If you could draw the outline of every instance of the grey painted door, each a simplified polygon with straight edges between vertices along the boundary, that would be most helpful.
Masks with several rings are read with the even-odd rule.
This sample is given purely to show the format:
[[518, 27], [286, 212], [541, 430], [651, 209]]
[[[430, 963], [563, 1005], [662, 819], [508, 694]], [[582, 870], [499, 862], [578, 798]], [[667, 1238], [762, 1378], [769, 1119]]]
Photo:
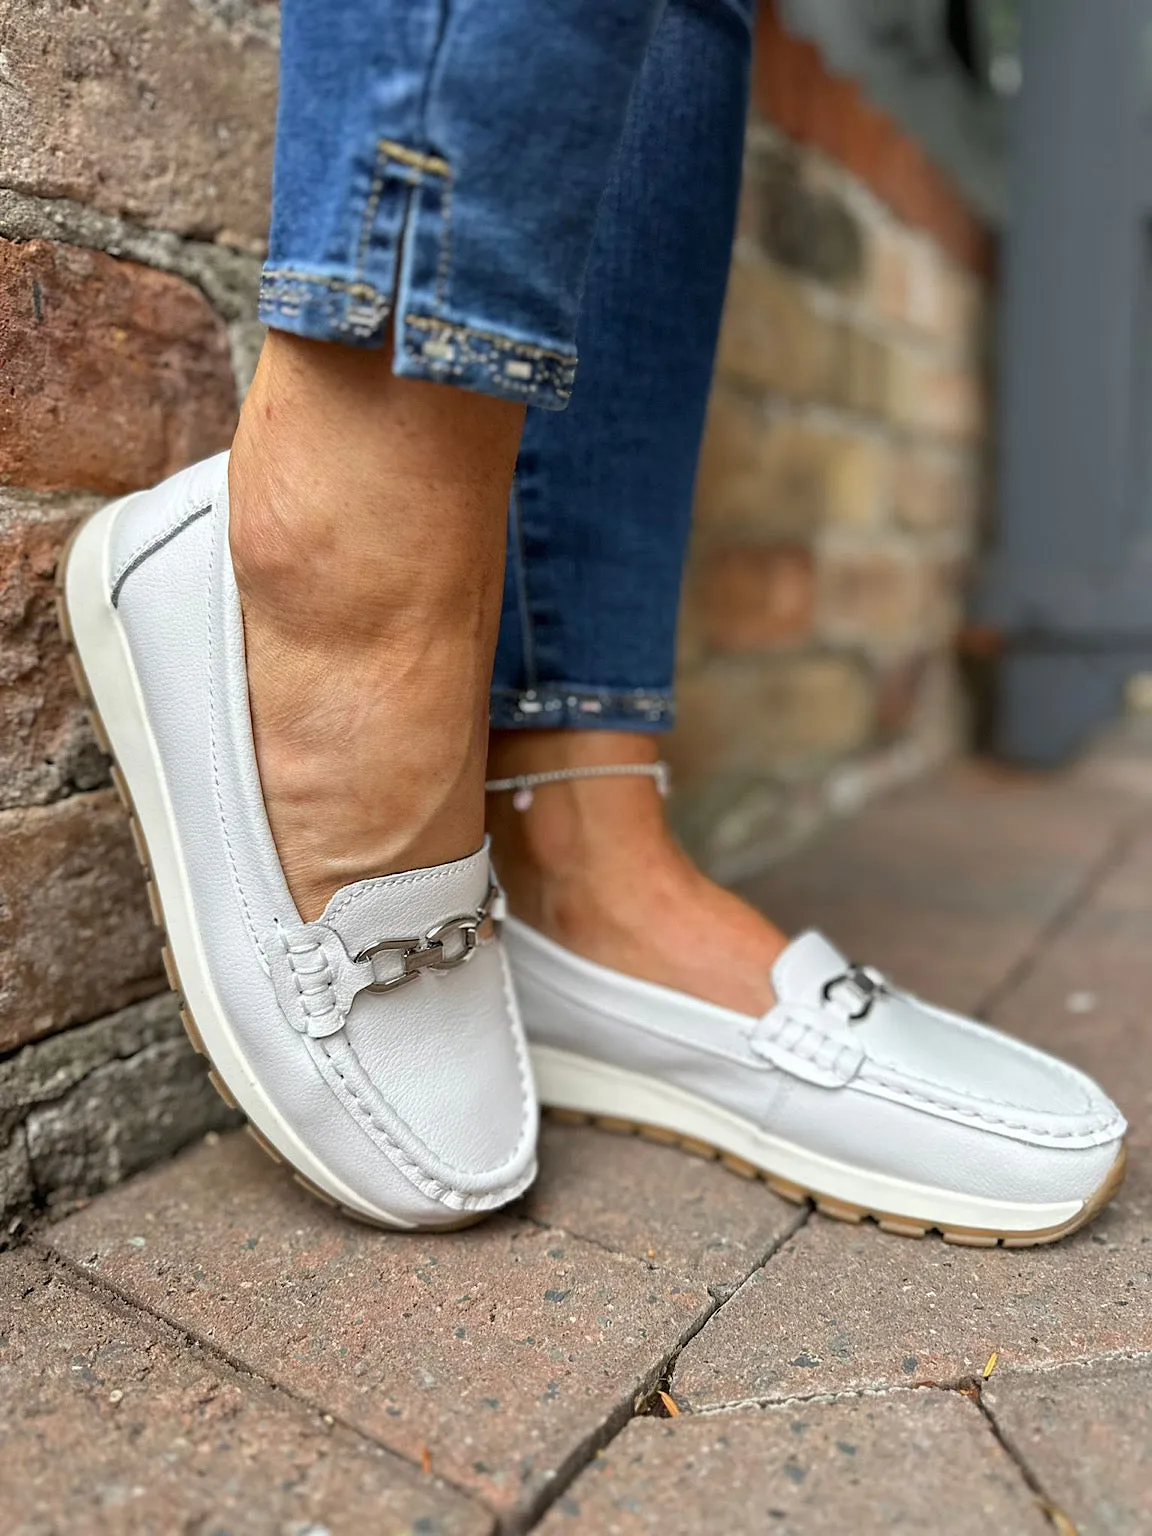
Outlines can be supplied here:
[[1005, 635], [1006, 647], [1000, 678], [997, 747], [1011, 759], [1042, 765], [1062, 761], [1119, 710], [1127, 679], [1152, 669], [1152, 156], [1148, 127], [1152, 0], [1026, 0], [1022, 44], [1023, 83], [1011, 132], [1010, 212], [1005, 254], [996, 543], [977, 609]]

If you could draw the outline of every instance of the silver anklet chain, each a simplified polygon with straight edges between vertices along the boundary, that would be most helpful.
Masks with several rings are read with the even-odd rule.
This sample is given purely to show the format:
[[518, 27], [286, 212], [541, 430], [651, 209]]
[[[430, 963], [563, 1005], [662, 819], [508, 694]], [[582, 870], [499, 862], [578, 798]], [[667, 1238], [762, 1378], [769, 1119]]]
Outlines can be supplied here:
[[555, 783], [622, 776], [644, 776], [654, 780], [661, 795], [666, 797], [671, 791], [671, 769], [665, 761], [658, 761], [651, 764], [596, 765], [531, 773], [487, 781], [485, 787], [487, 793], [512, 792], [514, 809], [525, 812], [532, 803], [536, 788]]

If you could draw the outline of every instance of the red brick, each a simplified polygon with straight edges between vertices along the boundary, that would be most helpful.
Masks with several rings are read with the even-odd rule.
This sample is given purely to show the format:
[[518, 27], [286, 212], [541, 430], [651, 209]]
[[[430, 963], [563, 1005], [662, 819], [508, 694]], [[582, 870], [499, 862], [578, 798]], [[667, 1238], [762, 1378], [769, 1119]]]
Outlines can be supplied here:
[[236, 401], [225, 326], [198, 291], [178, 278], [96, 252], [44, 241], [20, 244], [0, 240], [0, 365], [6, 385], [0, 399], [0, 481], [40, 490], [79, 488], [118, 492], [154, 482], [183, 465], [227, 445], [234, 425]]
[[0, 185], [47, 198], [67, 197], [162, 229], [255, 246], [266, 236], [277, 67], [269, 0], [239, 5], [189, 4], [187, 0], [102, 0], [96, 5], [64, 0], [9, 0], [0, 10], [0, 52], [4, 59], [4, 87], [0, 92]]
[[984, 274], [990, 271], [993, 259], [990, 235], [916, 143], [885, 114], [870, 105], [854, 82], [829, 72], [813, 44], [795, 37], [782, 25], [772, 0], [762, 0], [755, 38], [752, 97], [757, 110], [789, 136], [823, 151], [860, 177], [907, 222], [926, 229], [967, 268]]
[[762, 547], [746, 546], [711, 549], [704, 557], [699, 579], [698, 600], [705, 645], [716, 652], [733, 653], [761, 650], [804, 639], [812, 629], [815, 588], [812, 554], [796, 543]]
[[0, 813], [0, 1049], [7, 1049], [70, 1024], [98, 1017], [164, 987], [158, 935], [151, 923], [143, 881], [126, 820], [111, 790], [72, 797], [53, 805]]
[[45, 500], [0, 489], [0, 810], [56, 799], [73, 788], [92, 788], [107, 779], [106, 768], [92, 738], [69, 673], [55, 617], [53, 574], [60, 549], [78, 518], [93, 505], [88, 499]]

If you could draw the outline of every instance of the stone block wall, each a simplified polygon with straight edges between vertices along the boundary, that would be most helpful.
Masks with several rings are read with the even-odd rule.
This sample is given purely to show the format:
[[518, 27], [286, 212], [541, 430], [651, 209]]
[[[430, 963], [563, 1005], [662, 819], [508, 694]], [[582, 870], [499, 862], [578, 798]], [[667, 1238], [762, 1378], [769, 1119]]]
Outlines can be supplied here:
[[[277, 11], [271, 0], [0, 0], [0, 1210], [12, 1231], [28, 1211], [83, 1197], [230, 1119], [180, 1031], [127, 822], [71, 681], [54, 622], [54, 568], [68, 533], [102, 497], [143, 485], [227, 443], [260, 338], [252, 317], [266, 218], [275, 94]], [[786, 133], [761, 111], [750, 128], [747, 191], [700, 489], [699, 526], [684, 610], [682, 717], [671, 751], [682, 783], [677, 809], [688, 841], [719, 868], [757, 861], [894, 772], [912, 772], [950, 747], [957, 727], [948, 655], [978, 496], [980, 283], [946, 240], [894, 212], [795, 125]]]
[[986, 379], [990, 240], [915, 146], [844, 81], [826, 72], [814, 48], [788, 37], [767, 7], [761, 14], [741, 216], [698, 487], [695, 538], [683, 609], [679, 724], [669, 748], [678, 786], [677, 812], [686, 842], [713, 870], [732, 877], [756, 867], [880, 788], [919, 773], [957, 748], [966, 728], [952, 654], [983, 501], [988, 407]]
[[89, 7], [58, 0], [0, 0], [0, 792], [0, 1207], [11, 1230], [26, 1210], [84, 1196], [231, 1119], [185, 1038], [171, 998], [130, 832], [71, 679], [53, 613], [57, 555], [77, 522], [104, 497], [144, 485], [228, 443], [256, 347], [255, 296], [266, 221], [276, 77], [276, 8], [247, 0], [115, 0]]

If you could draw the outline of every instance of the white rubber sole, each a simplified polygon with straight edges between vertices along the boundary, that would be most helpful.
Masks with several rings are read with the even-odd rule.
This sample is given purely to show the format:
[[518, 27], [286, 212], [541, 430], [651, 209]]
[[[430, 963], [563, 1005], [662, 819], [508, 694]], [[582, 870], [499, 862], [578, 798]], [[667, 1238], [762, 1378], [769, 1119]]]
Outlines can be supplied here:
[[[114, 759], [113, 777], [131, 819], [136, 850], [144, 867], [153, 917], [166, 934], [164, 957], [169, 984], [182, 997], [182, 1017], [192, 1045], [210, 1061], [212, 1083], [228, 1103], [244, 1112], [255, 1140], [276, 1160], [289, 1163], [297, 1180], [317, 1196], [358, 1219], [392, 1229], [410, 1230], [414, 1226], [366, 1203], [314, 1156], [267, 1096], [229, 1024], [212, 981], [201, 940], [175, 816], [126, 639], [107, 592], [108, 542], [121, 502], [113, 502], [83, 523], [61, 560], [61, 626], [99, 743]], [[480, 1216], [468, 1216], [452, 1226], [469, 1225]]]
[[704, 1157], [719, 1157], [731, 1170], [747, 1177], [761, 1177], [774, 1191], [795, 1202], [812, 1201], [821, 1212], [838, 1220], [857, 1222], [871, 1216], [884, 1230], [921, 1238], [934, 1228], [949, 1242], [967, 1246], [1030, 1246], [1054, 1241], [1081, 1227], [1113, 1196], [1123, 1177], [1125, 1157], [1123, 1146], [1102, 1186], [1087, 1200], [1044, 1204], [1021, 1204], [961, 1194], [865, 1170], [826, 1157], [772, 1135], [721, 1106], [656, 1079], [557, 1048], [534, 1045], [531, 1054], [540, 1100], [560, 1119], [589, 1121], [605, 1129], [673, 1143]]

